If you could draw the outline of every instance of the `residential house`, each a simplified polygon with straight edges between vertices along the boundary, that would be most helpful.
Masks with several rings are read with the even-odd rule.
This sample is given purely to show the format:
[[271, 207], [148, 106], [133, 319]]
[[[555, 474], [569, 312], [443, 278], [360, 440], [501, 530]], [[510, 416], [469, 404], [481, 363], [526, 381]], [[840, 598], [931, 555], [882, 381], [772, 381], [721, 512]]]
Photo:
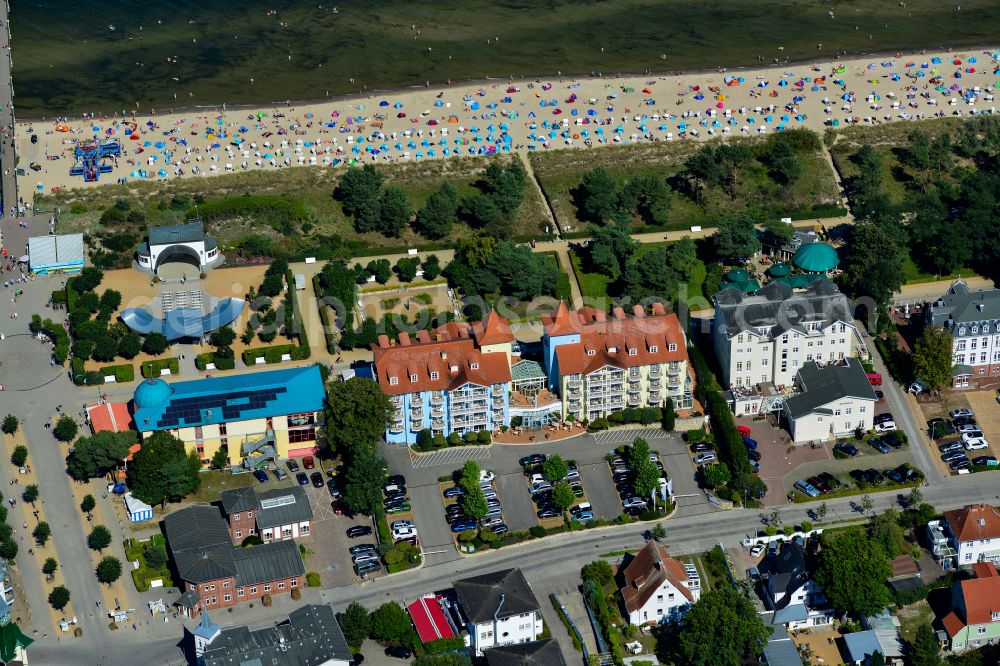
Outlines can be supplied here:
[[803, 661], [799, 655], [795, 645], [791, 640], [784, 625], [780, 624], [772, 624], [772, 634], [765, 646], [761, 661], [768, 666], [803, 666]]
[[423, 643], [430, 643], [440, 639], [455, 638], [458, 634], [457, 629], [450, 620], [442, 605], [442, 598], [432, 593], [421, 597], [406, 606], [406, 610], [410, 616], [418, 635]]
[[823, 277], [818, 277], [799, 290], [779, 281], [772, 281], [751, 296], [733, 287], [724, 288], [714, 297], [715, 313], [713, 329], [713, 342], [721, 371], [719, 379], [725, 386], [748, 388], [761, 384], [772, 384], [779, 387], [790, 385], [799, 369], [809, 361], [832, 362], [854, 357], [865, 357], [868, 353], [853, 319], [847, 298], [834, 283]]
[[475, 657], [480, 657], [488, 648], [536, 641], [543, 630], [543, 621], [539, 605], [519, 568], [513, 568], [480, 575], [456, 581], [453, 586], [458, 600], [460, 611], [470, 638], [470, 646]]
[[628, 316], [621, 307], [614, 308], [610, 317], [603, 311], [586, 307], [572, 313], [562, 301], [552, 315], [543, 315], [543, 365], [549, 381], [549, 388], [557, 390], [562, 402], [562, 416], [593, 420], [627, 408], [661, 407], [669, 397], [677, 410], [689, 409], [692, 404], [693, 377], [689, 371], [684, 331], [674, 313], [667, 313], [661, 303], [654, 303], [648, 314], [641, 305], [634, 306], [632, 314]]
[[325, 405], [325, 388], [317, 365], [279, 370], [208, 378], [170, 383], [158, 378], [145, 380], [136, 388], [134, 396], [134, 422], [143, 439], [156, 431], [168, 431], [183, 442], [188, 453], [195, 452], [207, 467], [220, 447], [227, 452], [228, 464], [254, 469], [280, 459], [318, 453], [316, 433]]
[[348, 666], [353, 663], [353, 657], [332, 608], [328, 605], [308, 604], [291, 612], [286, 620], [275, 626], [252, 630], [245, 626], [239, 626], [217, 632], [215, 637], [202, 647], [201, 659], [206, 666], [260, 665], [277, 666]]
[[872, 427], [877, 397], [868, 379], [864, 368], [857, 359], [847, 358], [840, 362], [824, 365], [809, 361], [797, 372], [795, 383], [799, 392], [784, 399], [783, 410], [793, 442], [824, 441], [851, 433], [857, 429], [868, 432]]
[[634, 625], [655, 624], [666, 621], [675, 622], [683, 618], [690, 606], [701, 597], [700, 579], [693, 565], [686, 565], [670, 556], [665, 546], [654, 540], [649, 540], [623, 570], [624, 585], [621, 592], [629, 617], [629, 623]]
[[903, 645], [899, 633], [900, 621], [886, 609], [875, 616], [865, 616], [861, 618], [861, 624], [864, 630], [847, 634], [843, 638], [843, 648], [846, 663], [858, 666], [867, 666], [871, 661], [875, 653], [880, 653], [888, 666], [900, 666], [904, 663], [903, 656]]
[[810, 579], [806, 565], [803, 545], [798, 541], [783, 542], [776, 556], [766, 558], [758, 567], [761, 575], [761, 594], [766, 608], [773, 613], [771, 624], [784, 626], [790, 630], [795, 630], [832, 623], [834, 613], [832, 609], [824, 608], [826, 599], [817, 583]]
[[224, 608], [270, 595], [283, 594], [304, 586], [304, 566], [297, 546], [293, 540], [276, 541], [248, 548], [237, 548], [233, 544], [229, 525], [217, 508], [209, 505], [191, 505], [169, 514], [164, 519], [165, 535], [184, 591], [176, 603], [185, 616], [194, 616], [206, 609]]
[[222, 507], [228, 521], [232, 542], [239, 543], [248, 536], [257, 535], [265, 543], [308, 536], [311, 531], [312, 510], [305, 492], [300, 485], [286, 488], [276, 488], [258, 493], [251, 487], [245, 487], [224, 491], [220, 494]]
[[951, 284], [947, 292], [927, 307], [924, 315], [926, 324], [945, 328], [952, 333], [953, 371], [952, 387], [957, 389], [978, 388], [1000, 384], [1000, 289], [979, 290], [972, 293], [965, 282], [960, 279]]
[[415, 339], [405, 332], [400, 333], [396, 345], [384, 334], [372, 346], [374, 356], [373, 371], [375, 379], [395, 407], [385, 439], [388, 443], [413, 444], [421, 430], [427, 429], [436, 435], [464, 434], [479, 431], [490, 431], [510, 423], [511, 356], [514, 339], [507, 321], [491, 310], [482, 321], [471, 325], [460, 322], [450, 322], [431, 331], [417, 331]]
[[566, 662], [557, 642], [551, 639], [494, 647], [485, 651], [485, 658], [487, 666], [566, 666]]
[[986, 503], [966, 506], [965, 508], [945, 512], [944, 516], [951, 540], [951, 545], [956, 552], [956, 563], [960, 566], [970, 566], [978, 562], [990, 562], [1000, 565], [1000, 511]]
[[1000, 577], [993, 562], [979, 562], [972, 566], [974, 578], [954, 583], [952, 590], [952, 610], [943, 618], [942, 623], [950, 641], [949, 647], [952, 651], [959, 652], [969, 649], [976, 649], [988, 644], [1000, 644]]

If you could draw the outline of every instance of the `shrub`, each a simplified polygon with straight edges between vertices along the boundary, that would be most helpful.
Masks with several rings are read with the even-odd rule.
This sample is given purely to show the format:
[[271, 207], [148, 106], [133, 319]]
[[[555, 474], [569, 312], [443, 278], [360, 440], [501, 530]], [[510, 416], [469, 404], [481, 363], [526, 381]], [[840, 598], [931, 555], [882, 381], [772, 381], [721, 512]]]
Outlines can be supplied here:
[[301, 599], [301, 592], [299, 588], [293, 588], [290, 594], [292, 599], [297, 601]]
[[610, 426], [608, 419], [601, 417], [599, 417], [590, 422], [588, 426], [588, 430], [593, 431], [607, 430]]
[[319, 573], [315, 572], [307, 572], [306, 575], [306, 583], [308, 587], [321, 587], [321, 578]]
[[477, 436], [477, 440], [479, 444], [489, 444], [491, 440], [491, 436], [489, 431], [484, 430], [478, 432]]
[[261, 598], [261, 602], [263, 606], [267, 607], [271, 606], [273, 601], [271, 596], [268, 594], [266, 594]]
[[26, 463], [28, 456], [28, 448], [22, 445], [19, 445], [14, 448], [10, 459], [12, 464], [18, 467], [22, 466]]
[[241, 543], [241, 547], [246, 548], [256, 546], [264, 544], [262, 540], [258, 535], [250, 535], [244, 539]]
[[529, 529], [529, 533], [534, 537], [539, 538], [546, 536], [546, 532], [544, 528], [539, 525], [535, 525]]

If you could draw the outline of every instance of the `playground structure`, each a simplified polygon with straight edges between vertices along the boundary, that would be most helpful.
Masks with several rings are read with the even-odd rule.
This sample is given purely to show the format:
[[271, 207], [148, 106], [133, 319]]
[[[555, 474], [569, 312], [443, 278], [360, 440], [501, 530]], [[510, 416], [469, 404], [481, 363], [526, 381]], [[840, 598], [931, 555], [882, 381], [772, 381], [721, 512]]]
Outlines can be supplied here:
[[121, 143], [116, 139], [100, 142], [95, 139], [79, 142], [75, 149], [75, 155], [76, 163], [70, 169], [70, 176], [83, 176], [86, 182], [98, 182], [100, 173], [110, 173], [113, 169], [113, 165], [105, 162], [109, 158], [117, 158], [121, 153]]

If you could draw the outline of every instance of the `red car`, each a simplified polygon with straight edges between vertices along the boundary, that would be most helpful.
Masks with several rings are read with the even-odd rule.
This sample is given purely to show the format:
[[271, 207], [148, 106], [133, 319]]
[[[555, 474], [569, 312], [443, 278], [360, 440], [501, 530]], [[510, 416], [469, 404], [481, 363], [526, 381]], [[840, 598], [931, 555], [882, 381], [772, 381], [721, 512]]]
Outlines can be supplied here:
[[744, 426], [738, 426], [737, 429], [741, 436], [745, 437], [749, 437], [750, 433], [750, 429], [748, 427]]
[[302, 459], [303, 467], [307, 470], [314, 469], [315, 465], [314, 460], [312, 456], [307, 456]]

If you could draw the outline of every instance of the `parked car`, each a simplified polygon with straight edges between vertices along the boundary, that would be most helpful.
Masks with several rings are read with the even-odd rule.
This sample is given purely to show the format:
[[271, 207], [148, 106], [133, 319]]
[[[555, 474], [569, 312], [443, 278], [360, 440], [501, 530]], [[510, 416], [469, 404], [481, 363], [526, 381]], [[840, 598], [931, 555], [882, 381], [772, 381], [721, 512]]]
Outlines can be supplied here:
[[904, 435], [899, 431], [891, 431], [884, 434], [881, 439], [887, 444], [894, 449], [900, 449], [904, 444]]
[[750, 437], [744, 436], [742, 439], [748, 450], [753, 451], [751, 450], [756, 450], [757, 446], [758, 446], [758, 442]]
[[395, 542], [406, 540], [408, 540], [417, 536], [417, 532], [415, 528], [403, 528], [405, 529], [393, 530], [392, 535]]
[[712, 452], [704, 452], [696, 455], [693, 460], [696, 465], [701, 465], [706, 463], [715, 462], [717, 458], [716, 454]]
[[949, 468], [954, 471], [965, 469], [971, 466], [970, 462], [967, 458], [963, 458], [958, 460], [953, 461], [949, 464]]
[[457, 522], [466, 522], [472, 519], [463, 512], [452, 514], [446, 515], [446, 522], [451, 525]]
[[303, 466], [306, 470], [312, 470], [315, 466], [315, 462], [312, 456], [305, 456], [302, 460]]
[[866, 482], [872, 485], [876, 485], [880, 484], [884, 482], [884, 476], [877, 470], [873, 468], [866, 469], [864, 472]]
[[288, 478], [288, 473], [283, 469], [277, 466], [273, 471], [273, 472], [278, 480], [282, 481]]
[[391, 523], [390, 526], [391, 529], [395, 529], [414, 528], [416, 524], [411, 520], [396, 520]]
[[984, 439], [984, 435], [982, 431], [978, 430], [974, 430], [972, 431], [967, 431], [962, 433], [961, 438], [962, 442], [967, 442], [971, 440]]
[[819, 496], [821, 492], [805, 480], [799, 480], [794, 483], [794, 488], [812, 498]]
[[962, 425], [973, 423], [976, 423], [975, 417], [971, 416], [962, 416], [953, 418], [953, 423], [956, 428]]
[[386, 484], [383, 488], [383, 493], [387, 496], [395, 494], [406, 494], [406, 489], [404, 485], [396, 484]]
[[371, 526], [356, 525], [351, 527], [346, 530], [346, 533], [349, 538], [359, 538], [359, 537], [371, 535], [373, 530]]
[[892, 421], [894, 420], [890, 413], [883, 413], [876, 415], [873, 419], [873, 423], [877, 424]]
[[378, 550], [376, 545], [371, 543], [366, 543], [357, 545], [349, 547], [349, 552], [353, 555], [359, 554], [365, 552], [374, 552]]
[[972, 409], [968, 408], [957, 408], [959, 409], [952, 410], [949, 415], [953, 419], [961, 417], [973, 417], [974, 413]]
[[406, 481], [404, 475], [393, 475], [388, 477], [386, 481], [386, 485], [396, 485], [401, 487], [405, 487]]
[[882, 474], [891, 481], [898, 484], [901, 484], [905, 482], [905, 476], [895, 469], [889, 469]]
[[293, 473], [299, 471], [299, 466], [297, 462], [293, 459], [289, 459], [286, 463], [288, 470]]
[[854, 445], [847, 443], [840, 442], [842, 443], [838, 443], [834, 446], [834, 450], [840, 452], [849, 457], [855, 457], [858, 453], [858, 449]]
[[634, 508], [644, 508], [647, 506], [647, 502], [643, 498], [636, 496], [631, 496], [623, 501], [623, 508], [627, 509]]
[[537, 517], [541, 519], [559, 517], [562, 513], [553, 507], [553, 508], [546, 507], [541, 509], [537, 511]]
[[826, 484], [826, 485], [831, 491], [839, 488], [842, 484], [839, 479], [829, 472], [823, 472], [817, 476]]
[[454, 486], [444, 490], [442, 495], [446, 498], [457, 498], [465, 495], [465, 491], [462, 487], [458, 486]]
[[571, 515], [571, 518], [579, 522], [588, 522], [594, 519], [594, 515], [593, 512], [588, 510], [589, 511], [584, 511], [576, 512]]
[[748, 437], [750, 434], [750, 428], [746, 426], [737, 426], [737, 429], [741, 436]]
[[457, 521], [451, 524], [451, 532], [458, 533], [466, 531], [471, 531], [477, 529], [476, 522], [469, 520], [471, 521]]
[[965, 448], [970, 451], [977, 450], [985, 449], [989, 447], [988, 443], [985, 439], [981, 438], [977, 438], [975, 439], [971, 439], [965, 442]]
[[509, 532], [509, 529], [507, 525], [502, 522], [496, 525], [495, 525], [490, 528], [494, 533], [498, 535], [498, 536]]
[[817, 476], [813, 476], [806, 479], [807, 483], [811, 484], [815, 488], [822, 494], [827, 494], [830, 490], [823, 480]]
[[412, 656], [412, 651], [408, 648], [401, 646], [390, 646], [385, 649], [385, 655], [391, 657], [402, 659], [410, 659]]
[[959, 440], [955, 440], [953, 441], [944, 443], [938, 446], [940, 453], [947, 453], [960, 450], [963, 448], [963, 443]]
[[907, 480], [912, 481], [917, 481], [921, 478], [921, 474], [915, 469], [910, 467], [905, 463], [896, 467], [895, 469], [906, 477]]
[[258, 470], [253, 471], [253, 476], [261, 483], [266, 483], [269, 479], [267, 473], [263, 470]]
[[547, 482], [543, 482], [534, 484], [530, 487], [530, 494], [534, 495], [540, 492], [547, 491], [552, 489], [552, 484]]
[[979, 456], [973, 459], [973, 464], [979, 466], [995, 467], [998, 466], [998, 462], [996, 458], [991, 455], [986, 456]]
[[359, 553], [352, 556], [352, 562], [355, 564], [363, 563], [371, 561], [377, 561], [380, 559], [380, 555], [375, 551], [365, 551], [360, 553]]
[[547, 457], [543, 454], [531, 454], [531, 455], [523, 457], [519, 460], [519, 464], [523, 467], [527, 466], [538, 465], [544, 463]]
[[378, 561], [369, 561], [367, 562], [361, 563], [354, 565], [354, 570], [357, 576], [366, 576], [381, 570], [381, 563]]
[[306, 486], [304, 485], [309, 485], [309, 479], [305, 472], [300, 472], [296, 474], [296, 479], [299, 485]]
[[748, 455], [751, 461], [758, 462], [762, 459], [762, 455], [759, 450], [752, 450], [748, 451]]
[[328, 490], [332, 498], [338, 498], [341, 494], [339, 489], [334, 478], [329, 478], [326, 483]]
[[697, 442], [690, 445], [690, 449], [693, 453], [697, 453], [710, 451], [714, 451], [714, 445], [708, 442]]
[[849, 476], [858, 484], [866, 483], [865, 475], [863, 470], [858, 469], [854, 469], [849, 472]]
[[488, 470], [480, 470], [480, 482], [492, 482], [495, 478], [495, 473]]
[[890, 448], [881, 438], [875, 437], [868, 439], [868, 444], [873, 448], [881, 453], [886, 454], [892, 450]]
[[315, 471], [310, 476], [310, 480], [313, 486], [317, 488], [323, 488], [325, 484], [323, 476], [321, 472]]
[[759, 543], [752, 546], [749, 552], [751, 556], [755, 558], [760, 556], [764, 552], [765, 548], [764, 544]]
[[875, 424], [874, 428], [876, 432], [881, 433], [887, 432], [891, 431], [896, 430], [896, 425], [893, 420], [888, 420]]
[[974, 421], [970, 421], [960, 424], [957, 428], [958, 433], [970, 433], [979, 430], [978, 424]]

